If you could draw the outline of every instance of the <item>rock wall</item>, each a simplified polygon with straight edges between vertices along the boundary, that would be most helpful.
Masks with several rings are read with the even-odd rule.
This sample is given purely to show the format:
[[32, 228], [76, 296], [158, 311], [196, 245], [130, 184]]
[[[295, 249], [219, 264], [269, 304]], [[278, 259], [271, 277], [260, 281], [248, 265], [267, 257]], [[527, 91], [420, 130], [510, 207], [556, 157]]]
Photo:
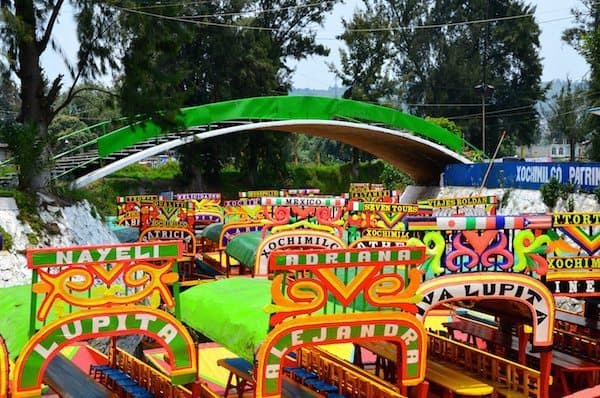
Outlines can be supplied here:
[[[54, 233], [40, 237], [38, 247], [62, 247], [91, 244], [118, 243], [117, 238], [101, 220], [93, 216], [93, 212], [88, 202], [84, 201], [70, 206], [61, 206], [51, 198], [43, 197], [40, 212], [40, 217], [45, 223], [50, 224]], [[27, 235], [33, 232], [29, 226], [22, 223], [17, 219], [19, 211], [13, 198], [0, 198], [0, 224], [13, 240], [13, 248], [9, 251], [0, 251], [0, 287], [25, 284], [31, 282], [31, 272], [27, 269], [25, 253], [28, 248], [35, 248], [29, 242]]]
[[[485, 188], [481, 190], [473, 187], [423, 187], [413, 186], [407, 188], [401, 199], [402, 203], [416, 203], [416, 200], [432, 198], [446, 198], [497, 195], [499, 202], [498, 215], [512, 215], [526, 213], [545, 213], [550, 211], [543, 202], [540, 191], [535, 190], [513, 189], [502, 188], [492, 189]], [[589, 212], [600, 211], [600, 205], [593, 194], [588, 194], [574, 193], [573, 196], [575, 207], [575, 211], [584, 212]], [[560, 198], [554, 212], [567, 212], [567, 202]]]

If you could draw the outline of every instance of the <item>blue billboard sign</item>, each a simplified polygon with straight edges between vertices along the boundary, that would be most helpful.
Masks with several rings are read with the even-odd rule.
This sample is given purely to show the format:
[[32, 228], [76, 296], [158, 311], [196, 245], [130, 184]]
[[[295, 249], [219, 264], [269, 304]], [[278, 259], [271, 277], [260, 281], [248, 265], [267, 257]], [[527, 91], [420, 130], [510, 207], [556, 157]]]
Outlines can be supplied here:
[[[485, 186], [489, 188], [505, 188], [503, 187], [530, 189], [538, 189], [554, 176], [561, 183], [571, 183], [583, 191], [592, 191], [600, 185], [600, 163], [567, 162], [555, 163], [531, 162], [498, 162], [493, 164], [486, 182]], [[444, 184], [452, 186], [480, 186], [489, 164], [490, 163], [477, 163], [475, 164], [453, 164], [446, 167], [444, 174]]]

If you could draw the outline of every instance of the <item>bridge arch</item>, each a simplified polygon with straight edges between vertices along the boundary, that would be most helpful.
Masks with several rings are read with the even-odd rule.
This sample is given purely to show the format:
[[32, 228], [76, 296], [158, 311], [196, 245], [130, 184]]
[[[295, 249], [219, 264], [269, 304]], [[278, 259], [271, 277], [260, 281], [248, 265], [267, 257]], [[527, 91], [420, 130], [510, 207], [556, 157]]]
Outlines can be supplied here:
[[422, 319], [426, 316], [429, 309], [444, 303], [463, 301], [496, 300], [511, 300], [526, 306], [531, 314], [533, 332], [532, 345], [537, 346], [551, 346], [553, 341], [554, 315], [554, 299], [551, 293], [543, 283], [538, 280], [525, 275], [494, 272], [475, 272], [449, 275], [428, 280], [421, 284], [416, 294], [422, 296], [423, 300], [417, 304], [418, 316]]
[[[285, 96], [251, 98], [217, 103], [182, 109], [179, 119], [180, 130], [196, 132], [143, 150], [78, 178], [73, 185], [81, 187], [135, 162], [191, 142], [196, 138], [205, 139], [243, 131], [276, 131], [290, 133], [299, 133], [333, 139], [359, 148], [389, 162], [408, 173], [418, 183], [428, 183], [436, 180], [446, 164], [453, 163], [471, 163], [462, 153], [466, 144], [462, 138], [436, 125], [414, 116], [386, 107], [349, 100], [317, 97]], [[97, 142], [99, 157], [105, 158], [132, 145], [169, 132], [149, 120], [121, 128], [99, 138]], [[428, 168], [419, 167], [426, 161]]]
[[32, 397], [41, 396], [41, 388], [44, 372], [49, 362], [63, 348], [74, 342], [96, 337], [140, 334], [153, 338], [165, 349], [173, 370], [171, 374], [172, 383], [176, 385], [194, 382], [197, 372], [197, 361], [194, 342], [185, 327], [171, 315], [163, 311], [139, 306], [128, 306], [97, 309], [75, 313], [47, 324], [30, 338], [16, 361], [12, 384], [12, 397]]

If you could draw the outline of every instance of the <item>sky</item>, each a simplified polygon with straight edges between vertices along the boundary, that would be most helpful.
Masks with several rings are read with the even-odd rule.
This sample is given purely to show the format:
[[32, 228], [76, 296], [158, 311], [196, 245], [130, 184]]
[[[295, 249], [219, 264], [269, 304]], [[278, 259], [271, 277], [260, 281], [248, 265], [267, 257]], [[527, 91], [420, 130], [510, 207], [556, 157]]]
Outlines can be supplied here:
[[[569, 77], [574, 80], [580, 80], [588, 74], [589, 67], [581, 56], [569, 46], [561, 40], [561, 34], [567, 28], [573, 26], [574, 22], [572, 18], [563, 19], [570, 16], [570, 8], [580, 5], [580, 0], [530, 0], [531, 4], [536, 6], [536, 19], [540, 25], [541, 31], [540, 41], [543, 66], [542, 81], [546, 82], [555, 79], [565, 79]], [[339, 64], [339, 50], [341, 43], [334, 38], [342, 32], [341, 18], [350, 19], [354, 11], [362, 2], [361, 0], [345, 0], [345, 4], [338, 4], [331, 15], [327, 16], [324, 26], [318, 30], [317, 37], [319, 43], [323, 44], [331, 49], [329, 57], [311, 57], [305, 60], [292, 63], [296, 70], [293, 79], [293, 85], [297, 88], [326, 89], [336, 84], [335, 77], [328, 69], [327, 63]], [[55, 35], [67, 57], [73, 60], [77, 52], [77, 43], [74, 39], [74, 27], [71, 12], [68, 8], [63, 11], [56, 27]], [[51, 80], [59, 73], [67, 75], [65, 67], [60, 57], [50, 54], [45, 54], [42, 61]]]
[[[569, 77], [574, 80], [580, 80], [588, 73], [589, 67], [583, 58], [573, 49], [561, 40], [562, 31], [574, 25], [573, 19], [563, 19], [551, 22], [541, 22], [570, 16], [570, 9], [579, 5], [580, 0], [533, 0], [528, 2], [536, 7], [536, 19], [540, 25], [541, 32], [540, 39], [541, 55], [543, 59], [543, 70], [542, 81], [546, 82], [555, 79], [565, 79]], [[339, 48], [342, 43], [333, 39], [343, 31], [341, 18], [350, 19], [354, 10], [363, 2], [360, 0], [345, 0], [345, 4], [338, 4], [332, 14], [328, 16], [323, 28], [317, 33], [318, 42], [332, 49], [328, 57], [311, 57], [305, 60], [295, 63], [296, 71], [293, 79], [294, 87], [300, 88], [324, 89], [335, 86], [335, 76], [328, 71], [327, 63], [333, 63], [339, 66]]]

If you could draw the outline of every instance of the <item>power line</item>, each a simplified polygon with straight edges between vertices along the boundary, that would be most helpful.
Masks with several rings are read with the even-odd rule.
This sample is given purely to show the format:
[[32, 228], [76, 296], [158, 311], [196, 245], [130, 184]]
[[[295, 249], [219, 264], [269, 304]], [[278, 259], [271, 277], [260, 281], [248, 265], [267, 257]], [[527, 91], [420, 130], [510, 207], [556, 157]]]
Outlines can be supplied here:
[[[510, 108], [505, 108], [497, 110], [486, 112], [487, 115], [500, 116], [514, 116], [531, 113], [539, 110], [533, 109], [527, 112], [510, 112], [537, 106], [538, 102], [535, 102], [528, 105]], [[571, 97], [575, 98], [580, 97], [586, 97], [593, 96], [600, 93], [600, 90], [595, 90], [591, 91], [587, 91], [579, 93], [573, 93], [566, 97]], [[475, 113], [472, 114], [453, 116], [448, 117], [446, 118], [454, 120], [459, 119], [477, 118], [481, 117], [482, 113]], [[569, 100], [566, 98], [561, 99], [557, 98], [553, 100], [556, 102], [560, 101], [563, 102]]]
[[414, 103], [412, 104], [408, 103], [403, 105], [418, 107], [481, 107], [481, 103], [426, 103], [422, 104]]
[[302, 5], [291, 6], [278, 8], [264, 9], [260, 10], [260, 9], [251, 10], [236, 12], [222, 13], [206, 14], [202, 15], [180, 16], [178, 17], [187, 19], [192, 20], [199, 18], [210, 18], [214, 17], [235, 16], [239, 16], [275, 12], [306, 8], [318, 7], [324, 3], [331, 3], [326, 1], [327, 2], [322, 2], [306, 4]]
[[[347, 29], [346, 32], [368, 32], [391, 31], [402, 31], [406, 30], [435, 29], [446, 27], [451, 27], [493, 22], [498, 22], [533, 17], [535, 13], [527, 13], [518, 15], [457, 22], [450, 22], [438, 24], [420, 25], [404, 27], [386, 27], [358, 29]], [[275, 28], [256, 26], [231, 24], [214, 22], [193, 20], [188, 17], [174, 16], [170, 16], [142, 11], [137, 9], [122, 7], [111, 5], [112, 7], [121, 11], [138, 14], [155, 18], [199, 25], [222, 27], [251, 30], [272, 31], [279, 31], [279, 28]], [[572, 19], [575, 17], [571, 16], [551, 19], [537, 22], [539, 24], [555, 22], [562, 20]], [[302, 6], [292, 6], [289, 8], [299, 8]], [[213, 16], [218, 16], [218, 14], [213, 14]]]
[[138, 10], [143, 9], [151, 9], [164, 8], [182, 6], [189, 6], [207, 4], [213, 3], [213, 1], [211, 0], [205, 0], [201, 1], [193, 1], [176, 3], [158, 4], [153, 4], [144, 6], [132, 7], [130, 8]]

